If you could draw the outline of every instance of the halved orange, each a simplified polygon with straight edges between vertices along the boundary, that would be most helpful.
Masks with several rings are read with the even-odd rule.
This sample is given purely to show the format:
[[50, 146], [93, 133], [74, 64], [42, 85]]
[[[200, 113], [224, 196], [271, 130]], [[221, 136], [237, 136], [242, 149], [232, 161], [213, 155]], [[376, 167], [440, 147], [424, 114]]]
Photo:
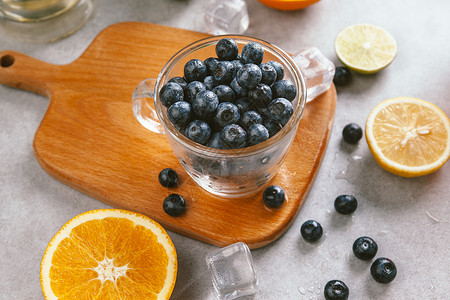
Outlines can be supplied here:
[[372, 109], [366, 121], [365, 135], [370, 150], [380, 166], [391, 173], [405, 177], [414, 177], [429, 174], [439, 169], [446, 163], [450, 156], [450, 121], [446, 114], [436, 105], [420, 99], [408, 97], [400, 97], [383, 101]]
[[321, 0], [258, 0], [265, 5], [275, 9], [282, 10], [297, 10], [302, 9], [311, 5]]
[[177, 256], [173, 243], [163, 228], [155, 221], [143, 215], [129, 211], [117, 209], [102, 209], [85, 212], [75, 217], [68, 222], [57, 232], [48, 245], [41, 262], [40, 276], [42, 289], [45, 299], [169, 299], [175, 285], [177, 270]]

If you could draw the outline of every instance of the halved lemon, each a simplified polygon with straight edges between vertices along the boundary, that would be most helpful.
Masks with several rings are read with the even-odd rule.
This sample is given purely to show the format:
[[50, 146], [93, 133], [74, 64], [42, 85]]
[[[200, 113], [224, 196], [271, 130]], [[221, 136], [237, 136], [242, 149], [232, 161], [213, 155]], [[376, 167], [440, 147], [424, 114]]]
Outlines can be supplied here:
[[42, 289], [45, 299], [169, 299], [174, 287], [177, 273], [177, 255], [171, 239], [159, 224], [146, 216], [134, 212], [117, 209], [103, 209], [85, 212], [75, 217], [68, 222], [57, 232], [48, 245], [41, 262], [40, 276]]
[[275, 9], [282, 10], [297, 10], [302, 9], [311, 5], [321, 0], [258, 0], [265, 5]]
[[366, 121], [365, 132], [366, 139], [371, 152], [380, 166], [391, 173], [405, 177], [413, 177], [425, 175], [434, 172], [444, 165], [450, 156], [450, 122], [448, 116], [438, 107], [434, 104], [417, 98], [401, 97], [386, 100], [377, 105], [370, 113]]
[[344, 65], [357, 72], [365, 74], [369, 74], [377, 72], [388, 66], [393, 60], [397, 53], [397, 43], [393, 36], [386, 30], [378, 26], [370, 24], [355, 24], [347, 27], [341, 30], [337, 36], [335, 42], [335, 50], [338, 57]]

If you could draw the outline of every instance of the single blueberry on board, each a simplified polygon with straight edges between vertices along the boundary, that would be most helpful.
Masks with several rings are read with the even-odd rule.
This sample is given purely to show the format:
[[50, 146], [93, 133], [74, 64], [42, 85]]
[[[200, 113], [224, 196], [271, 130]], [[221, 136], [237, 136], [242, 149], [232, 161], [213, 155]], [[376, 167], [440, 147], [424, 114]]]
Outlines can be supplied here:
[[344, 128], [342, 132], [343, 137], [344, 141], [345, 141], [350, 144], [356, 144], [362, 137], [363, 133], [362, 129], [358, 124], [354, 123], [348, 123]]
[[324, 296], [326, 300], [347, 300], [349, 296], [349, 289], [345, 283], [343, 281], [339, 280], [332, 280], [328, 282], [327, 283], [324, 288]]
[[277, 133], [282, 129], [282, 125], [277, 122], [273, 120], [268, 119], [263, 122], [263, 125], [268, 129], [269, 133], [269, 137], [270, 137], [274, 136]]
[[196, 116], [202, 119], [206, 119], [212, 116], [216, 110], [218, 106], [219, 102], [217, 95], [211, 91], [207, 90], [206, 91], [202, 91], [198, 93], [192, 103], [192, 108]]
[[262, 76], [261, 83], [263, 83], [269, 86], [271, 86], [277, 79], [277, 73], [274, 67], [270, 64], [266, 63], [263, 63], [259, 65], [259, 66], [262, 72]]
[[263, 195], [263, 200], [266, 206], [267, 206], [271, 208], [277, 208], [281, 206], [284, 202], [285, 200], [285, 195], [284, 191], [280, 186], [276, 185], [271, 185], [264, 190]]
[[223, 102], [218, 104], [218, 106], [214, 116], [214, 122], [220, 127], [224, 127], [229, 124], [237, 123], [238, 122], [240, 118], [240, 114], [239, 110], [237, 106], [230, 102]]
[[192, 82], [191, 82], [187, 85], [185, 94], [186, 98], [185, 101], [186, 101], [192, 104], [192, 102], [195, 98], [197, 94], [201, 91], [205, 91], [206, 89], [206, 87], [204, 83], [199, 81], [194, 81]]
[[218, 84], [214, 78], [215, 77], [208, 75], [210, 76], [206, 76], [203, 81], [204, 84], [206, 89], [209, 90], [213, 90]]
[[389, 259], [384, 257], [380, 257], [375, 260], [372, 264], [370, 270], [371, 275], [375, 281], [379, 282], [380, 283], [388, 283], [392, 282], [395, 278], [397, 274], [397, 270], [396, 266], [393, 261]]
[[267, 129], [261, 124], [254, 124], [250, 125], [247, 131], [247, 135], [248, 145], [249, 146], [255, 145], [265, 141], [269, 138], [269, 133]]
[[303, 223], [301, 227], [301, 234], [304, 239], [308, 242], [315, 242], [319, 240], [322, 236], [323, 232], [322, 226], [317, 221], [313, 220], [308, 220]]
[[216, 45], [215, 49], [217, 56], [220, 60], [225, 60], [229, 61], [234, 60], [237, 58], [238, 52], [239, 52], [237, 43], [232, 39], [230, 38], [222, 38]]
[[183, 101], [184, 97], [184, 93], [183, 89], [179, 84], [172, 82], [167, 82], [161, 89], [159, 93], [159, 98], [162, 104], [166, 107], [168, 107], [174, 103], [178, 101]]
[[241, 59], [244, 64], [248, 64], [250, 63], [258, 65], [262, 62], [264, 54], [264, 51], [262, 47], [259, 43], [255, 42], [250, 42], [243, 47], [241, 54]]
[[267, 64], [271, 65], [275, 70], [277, 74], [276, 82], [277, 81], [283, 80], [284, 76], [284, 68], [282, 64], [277, 61], [268, 61]]
[[260, 68], [255, 64], [249, 63], [250, 64], [246, 64], [237, 72], [236, 77], [236, 79], [239, 85], [244, 88], [248, 90], [254, 89], [261, 82], [262, 76], [262, 72]]
[[179, 183], [178, 178], [177, 172], [174, 169], [170, 168], [165, 168], [159, 173], [158, 178], [159, 181], [162, 186], [169, 188], [178, 186]]
[[214, 87], [212, 91], [217, 95], [219, 102], [219, 103], [226, 102], [232, 102], [232, 104], [235, 100], [235, 95], [233, 90], [227, 85], [219, 85], [215, 87]]
[[206, 145], [209, 147], [217, 149], [224, 149], [226, 148], [223, 142], [220, 137], [220, 132], [215, 132], [211, 137], [209, 140]]
[[247, 134], [245, 130], [243, 128], [236, 124], [230, 124], [225, 126], [222, 130], [220, 134], [220, 136], [226, 148], [231, 149], [245, 148], [247, 141]]
[[211, 130], [209, 125], [205, 121], [199, 120], [195, 120], [188, 124], [186, 128], [186, 136], [193, 141], [203, 145], [207, 143], [209, 139], [211, 134]]
[[186, 63], [184, 67], [184, 78], [186, 78], [188, 82], [197, 81], [203, 81], [207, 74], [207, 70], [206, 66], [204, 62], [198, 59], [192, 59]]
[[246, 97], [248, 92], [248, 90], [240, 85], [237, 80], [237, 77], [234, 77], [231, 82], [229, 86], [230, 86], [235, 94], [236, 99], [237, 98]]
[[276, 82], [271, 86], [272, 90], [273, 98], [284, 98], [290, 100], [288, 101], [293, 101], [295, 98], [297, 92], [296, 89], [295, 85], [289, 80], [281, 80]]
[[258, 112], [254, 111], [245, 111], [241, 116], [240, 123], [243, 128], [247, 130], [252, 125], [257, 124], [261, 124], [263, 123], [263, 119], [261, 115]]
[[268, 110], [270, 118], [276, 122], [280, 123], [283, 126], [288, 122], [293, 113], [293, 107], [291, 102], [284, 98], [278, 98], [273, 100], [272, 100], [269, 105]]
[[184, 213], [186, 209], [186, 205], [185, 201], [183, 197], [177, 194], [171, 194], [165, 198], [163, 202], [163, 210], [169, 215], [174, 217], [179, 216]]
[[360, 237], [354, 241], [352, 249], [354, 254], [358, 259], [365, 260], [369, 260], [373, 258], [376, 254], [378, 249], [378, 245], [377, 244], [372, 238], [365, 236], [361, 237]]
[[169, 119], [174, 125], [181, 126], [181, 127], [186, 125], [191, 121], [192, 115], [192, 111], [191, 106], [188, 102], [184, 101], [178, 101], [173, 104], [168, 108], [167, 113]]
[[351, 214], [357, 209], [357, 199], [352, 195], [340, 195], [335, 199], [334, 204], [335, 209], [338, 213], [346, 215]]
[[220, 61], [217, 65], [215, 70], [213, 74], [214, 78], [218, 84], [228, 84], [232, 81], [234, 74], [234, 64], [229, 61]]
[[210, 57], [206, 59], [205, 58], [204, 64], [206, 65], [207, 71], [207, 75], [213, 75], [217, 65], [219, 63], [219, 59], [218, 59], [214, 57]]
[[339, 66], [341, 67], [336, 67], [335, 72], [333, 79], [333, 81], [336, 85], [340, 86], [344, 86], [349, 84], [351, 82], [352, 76], [351, 72], [347, 67]]
[[171, 82], [179, 84], [183, 89], [184, 90], [186, 90], [186, 88], [188, 84], [188, 83], [184, 78], [177, 76], [172, 78], [167, 82]]

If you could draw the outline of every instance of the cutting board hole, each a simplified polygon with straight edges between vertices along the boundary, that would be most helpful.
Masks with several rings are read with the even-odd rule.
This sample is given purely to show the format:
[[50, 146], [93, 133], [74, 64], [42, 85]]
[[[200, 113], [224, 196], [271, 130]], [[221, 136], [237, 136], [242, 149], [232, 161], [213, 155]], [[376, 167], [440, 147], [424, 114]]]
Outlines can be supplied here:
[[0, 60], [0, 64], [2, 68], [6, 68], [9, 67], [14, 64], [15, 58], [14, 60], [14, 56], [10, 55], [4, 55], [6, 56], [2, 56]]

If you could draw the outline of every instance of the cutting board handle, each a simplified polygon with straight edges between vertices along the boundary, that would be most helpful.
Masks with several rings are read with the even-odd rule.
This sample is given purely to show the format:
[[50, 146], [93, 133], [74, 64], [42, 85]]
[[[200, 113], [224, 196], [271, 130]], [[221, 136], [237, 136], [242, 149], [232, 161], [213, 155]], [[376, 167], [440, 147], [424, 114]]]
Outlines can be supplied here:
[[50, 98], [51, 84], [58, 75], [58, 66], [56, 65], [44, 62], [31, 57], [24, 54], [8, 50], [0, 51], [0, 83], [8, 86], [33, 92]]

